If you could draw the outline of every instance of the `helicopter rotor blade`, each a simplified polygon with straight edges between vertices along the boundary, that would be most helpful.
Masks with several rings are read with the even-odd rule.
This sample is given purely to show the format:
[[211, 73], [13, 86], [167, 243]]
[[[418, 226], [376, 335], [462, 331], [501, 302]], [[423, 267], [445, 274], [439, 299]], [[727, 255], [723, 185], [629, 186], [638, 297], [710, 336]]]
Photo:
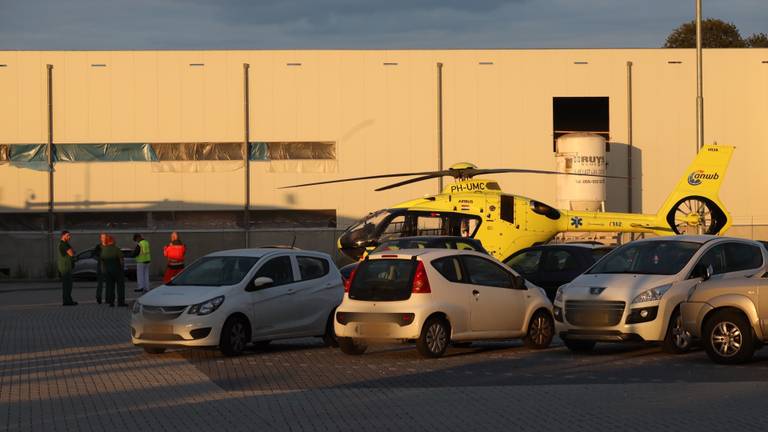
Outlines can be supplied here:
[[452, 169], [422, 172], [403, 173], [385, 174], [341, 179], [285, 186], [278, 189], [285, 189], [355, 181], [384, 178], [388, 178], [412, 176], [420, 176], [415, 178], [399, 182], [376, 189], [376, 191], [382, 191], [417, 182], [440, 177], [447, 176], [466, 179], [485, 174], [506, 173], [534, 174], [555, 175], [570, 175], [621, 179], [625, 179], [628, 177], [580, 173], [570, 173], [544, 170], [522, 169], [509, 168], [499, 169], [487, 169], [466, 168], [462, 169]]
[[301, 184], [284, 186], [277, 189], [285, 189], [302, 187], [336, 183], [356, 181], [372, 179], [385, 178], [412, 176], [426, 176], [430, 175], [439, 176], [445, 171], [430, 171], [426, 172], [399, 173], [368, 176], [349, 178]]
[[597, 174], [579, 173], [573, 173], [554, 171], [526, 169], [516, 169], [513, 168], [509, 169], [474, 169], [469, 176], [473, 177], [479, 175], [501, 173], [512, 173], [533, 174], [556, 175], [566, 175], [583, 176], [618, 179], [626, 179], [629, 177], [621, 176], [613, 176]]
[[375, 191], [382, 191], [395, 188], [409, 184], [427, 180], [435, 178], [442, 177], [442, 175], [436, 174], [427, 175], [406, 180], [402, 181], [375, 189]]

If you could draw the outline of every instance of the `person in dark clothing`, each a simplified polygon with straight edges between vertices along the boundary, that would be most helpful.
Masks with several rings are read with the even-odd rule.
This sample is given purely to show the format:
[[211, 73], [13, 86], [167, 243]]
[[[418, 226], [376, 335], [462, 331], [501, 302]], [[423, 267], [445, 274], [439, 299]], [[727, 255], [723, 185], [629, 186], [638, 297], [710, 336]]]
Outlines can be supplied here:
[[106, 245], [106, 233], [100, 233], [99, 242], [94, 249], [94, 258], [96, 261], [96, 275], [97, 279], [96, 300], [98, 304], [102, 304], [102, 295], [104, 284], [105, 275], [101, 258], [101, 248]]
[[68, 231], [64, 230], [61, 235], [58, 250], [58, 256], [57, 267], [62, 283], [62, 297], [64, 306], [71, 306], [79, 304], [73, 300], [71, 295], [73, 287], [72, 273], [74, 258], [74, 251], [70, 245], [69, 242], [71, 235]]
[[106, 239], [106, 244], [101, 247], [101, 260], [104, 269], [106, 286], [106, 300], [110, 307], [115, 307], [115, 288], [117, 288], [117, 306], [122, 307], [126, 307], [125, 298], [125, 286], [123, 256], [122, 252], [115, 244], [115, 240], [107, 234]]

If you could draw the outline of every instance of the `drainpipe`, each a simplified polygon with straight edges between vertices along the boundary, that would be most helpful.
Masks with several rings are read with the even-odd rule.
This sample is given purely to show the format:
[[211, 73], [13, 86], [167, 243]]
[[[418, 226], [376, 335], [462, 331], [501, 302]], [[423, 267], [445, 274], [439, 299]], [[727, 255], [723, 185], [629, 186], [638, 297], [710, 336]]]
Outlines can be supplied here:
[[244, 167], [244, 231], [245, 247], [248, 248], [250, 243], [249, 237], [250, 219], [250, 164], [249, 137], [250, 127], [249, 122], [250, 118], [249, 111], [249, 63], [244, 63], [243, 68], [244, 108], [244, 140], [242, 148]]
[[628, 146], [627, 163], [627, 191], [628, 197], [627, 206], [629, 214], [633, 212], [633, 169], [632, 165], [633, 137], [632, 84], [632, 68], [633, 64], [631, 61], [627, 61], [626, 65], [627, 69], [627, 142]]
[[[443, 77], [442, 71], [443, 69], [443, 63], [439, 62], [437, 64], [437, 93], [438, 123], [437, 127], [438, 139], [438, 170], [443, 171], [443, 93], [443, 85], [442, 87]], [[441, 175], [438, 179], [438, 193], [441, 193], [443, 189], [443, 178]]]
[[49, 263], [49, 269], [53, 268], [54, 264], [53, 248], [54, 238], [54, 182], [53, 149], [53, 101], [52, 84], [53, 64], [47, 64], [47, 144], [46, 149], [48, 176], [48, 244], [47, 252]]

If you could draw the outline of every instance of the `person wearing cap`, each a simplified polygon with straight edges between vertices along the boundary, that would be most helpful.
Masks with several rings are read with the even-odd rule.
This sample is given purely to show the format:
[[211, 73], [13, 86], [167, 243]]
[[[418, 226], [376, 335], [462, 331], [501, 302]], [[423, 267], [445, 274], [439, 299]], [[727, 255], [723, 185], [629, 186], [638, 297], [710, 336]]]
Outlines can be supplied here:
[[135, 291], [146, 293], [149, 289], [149, 273], [151, 258], [150, 244], [142, 235], [137, 233], [133, 237], [133, 239], [136, 243], [134, 254], [136, 263], [137, 281], [137, 286]]
[[79, 304], [72, 299], [73, 280], [72, 277], [72, 273], [75, 253], [69, 242], [71, 238], [69, 231], [64, 230], [61, 234], [58, 250], [57, 270], [58, 270], [62, 284], [62, 297], [64, 306], [73, 306]]

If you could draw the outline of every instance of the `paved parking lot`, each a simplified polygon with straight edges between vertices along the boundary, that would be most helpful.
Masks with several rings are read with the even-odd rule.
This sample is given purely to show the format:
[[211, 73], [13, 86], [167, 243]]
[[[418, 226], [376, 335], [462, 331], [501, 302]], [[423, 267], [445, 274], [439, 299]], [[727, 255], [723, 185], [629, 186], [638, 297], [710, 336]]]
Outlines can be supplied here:
[[572, 355], [558, 342], [549, 350], [534, 352], [518, 343], [476, 343], [471, 348], [450, 349], [445, 359], [422, 360], [411, 345], [378, 346], [359, 358], [347, 356], [312, 339], [280, 342], [237, 358], [224, 358], [215, 351], [179, 350], [155, 357], [129, 345], [129, 310], [96, 305], [90, 288], [76, 288], [74, 296], [82, 304], [69, 308], [58, 307], [60, 294], [51, 284], [0, 284], [0, 430], [181, 430], [421, 430], [639, 430], [768, 430], [768, 418], [761, 413], [768, 390], [768, 349], [758, 352], [755, 363], [731, 368], [710, 363], [702, 351], [672, 357], [649, 345], [602, 345], [591, 355]]

